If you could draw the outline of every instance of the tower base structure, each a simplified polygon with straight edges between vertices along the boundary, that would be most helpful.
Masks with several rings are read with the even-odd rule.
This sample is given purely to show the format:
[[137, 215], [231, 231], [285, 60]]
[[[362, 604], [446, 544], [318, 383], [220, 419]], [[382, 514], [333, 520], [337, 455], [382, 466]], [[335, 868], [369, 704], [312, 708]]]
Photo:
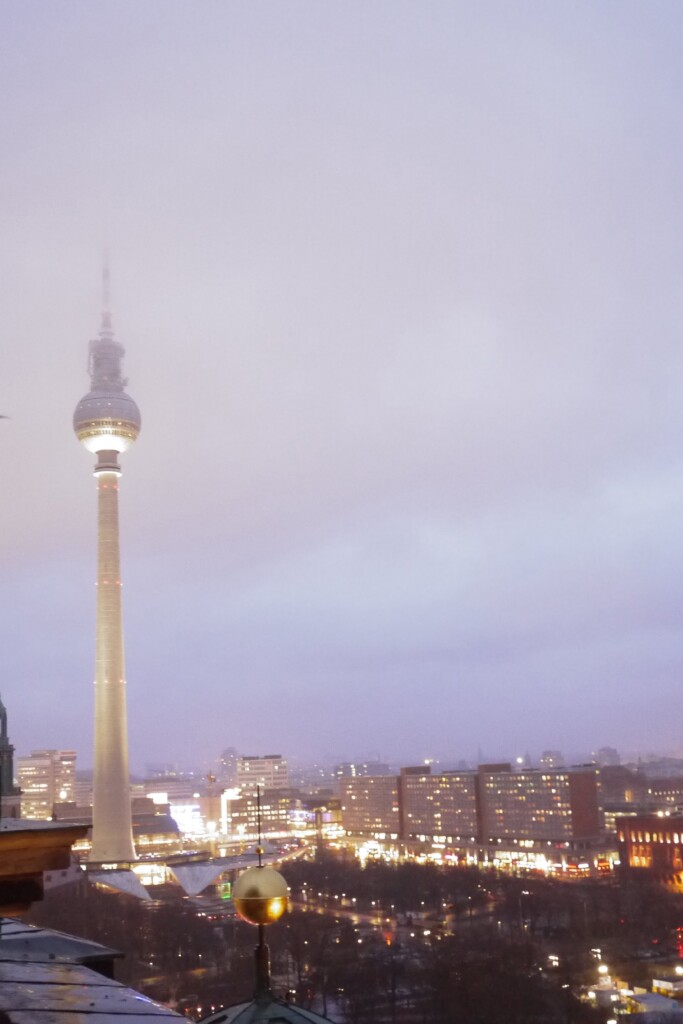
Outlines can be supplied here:
[[98, 494], [98, 550], [95, 697], [95, 709], [92, 848], [89, 860], [99, 863], [124, 864], [137, 859], [133, 840], [128, 755], [126, 689], [122, 624], [118, 506], [118, 486], [120, 471], [116, 451], [100, 451], [95, 471]]

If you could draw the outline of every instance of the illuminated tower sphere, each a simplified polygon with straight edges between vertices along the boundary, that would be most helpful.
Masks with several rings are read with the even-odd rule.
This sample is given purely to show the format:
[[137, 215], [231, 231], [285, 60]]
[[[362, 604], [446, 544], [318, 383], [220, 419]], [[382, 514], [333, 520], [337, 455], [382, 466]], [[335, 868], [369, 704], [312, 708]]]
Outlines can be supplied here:
[[137, 438], [141, 423], [138, 407], [125, 392], [127, 381], [122, 374], [123, 346], [113, 338], [108, 297], [108, 271], [104, 272], [105, 299], [99, 336], [89, 344], [89, 369], [92, 388], [77, 405], [73, 422], [76, 435], [88, 451], [97, 455], [95, 468], [98, 496], [98, 539], [96, 633], [92, 862], [119, 864], [134, 860], [128, 758], [125, 669], [122, 621], [118, 513], [118, 480], [121, 474], [118, 458]]

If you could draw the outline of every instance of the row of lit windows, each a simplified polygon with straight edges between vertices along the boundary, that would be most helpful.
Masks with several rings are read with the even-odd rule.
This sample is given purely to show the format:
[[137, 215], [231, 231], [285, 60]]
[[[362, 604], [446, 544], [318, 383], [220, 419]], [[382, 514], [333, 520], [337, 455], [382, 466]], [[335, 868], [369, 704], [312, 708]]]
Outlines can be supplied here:
[[[429, 797], [426, 802], [433, 806], [423, 808], [426, 813], [438, 813], [434, 808], [440, 808], [447, 811], [457, 813], [461, 813], [465, 810], [472, 810], [477, 806], [474, 800], [465, 801], [447, 800], [434, 801]], [[418, 813], [426, 801], [414, 800], [406, 800], [406, 805], [410, 807], [415, 808]]]
[[524, 786], [520, 785], [496, 788], [492, 785], [487, 787], [487, 795], [489, 799], [492, 794], [501, 797], [506, 797], [510, 799], [523, 800], [530, 797], [551, 796], [565, 800], [569, 799], [569, 794], [566, 788], [559, 790], [556, 788], [550, 788], [546, 786]]
[[512, 811], [518, 811], [522, 810], [530, 804], [537, 806], [543, 806], [550, 810], [570, 807], [571, 803], [558, 797], [550, 797], [546, 794], [534, 794], [532, 798], [530, 795], [515, 797], [507, 794], [503, 800], [489, 801], [488, 805], [497, 810], [501, 808], [509, 809]]
[[571, 809], [567, 807], [547, 808], [540, 807], [532, 808], [522, 806], [517, 808], [505, 807], [492, 809], [492, 816], [499, 819], [508, 819], [513, 821], [528, 820], [555, 820], [559, 818], [566, 818], [571, 816]]
[[[639, 843], [671, 843], [678, 844], [682, 841], [681, 836], [678, 832], [669, 833], [642, 831], [630, 831], [630, 839], [632, 843], [638, 842]], [[620, 831], [619, 838], [622, 843], [626, 841], [625, 832]]]
[[[651, 867], [653, 863], [652, 848], [647, 844], [638, 844], [633, 846], [630, 856], [630, 865], [636, 867]], [[683, 860], [679, 850], [674, 847], [666, 851], [667, 854], [666, 859], [672, 868], [679, 871], [683, 865]]]

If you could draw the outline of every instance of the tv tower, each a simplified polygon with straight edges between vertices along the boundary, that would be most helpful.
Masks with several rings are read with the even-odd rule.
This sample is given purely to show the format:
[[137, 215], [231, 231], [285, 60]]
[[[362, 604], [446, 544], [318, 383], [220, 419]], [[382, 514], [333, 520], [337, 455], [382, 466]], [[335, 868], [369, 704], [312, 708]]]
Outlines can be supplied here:
[[98, 503], [98, 538], [96, 628], [93, 818], [91, 861], [110, 864], [130, 863], [136, 856], [133, 842], [128, 757], [125, 673], [122, 616], [118, 516], [118, 482], [121, 472], [118, 457], [137, 439], [142, 421], [137, 405], [125, 392], [127, 381], [122, 374], [123, 346], [115, 340], [112, 328], [109, 298], [109, 272], [106, 264], [103, 273], [103, 310], [99, 337], [89, 343], [89, 369], [91, 389], [76, 406], [73, 422], [75, 433], [86, 449], [98, 457], [94, 471], [97, 481]]

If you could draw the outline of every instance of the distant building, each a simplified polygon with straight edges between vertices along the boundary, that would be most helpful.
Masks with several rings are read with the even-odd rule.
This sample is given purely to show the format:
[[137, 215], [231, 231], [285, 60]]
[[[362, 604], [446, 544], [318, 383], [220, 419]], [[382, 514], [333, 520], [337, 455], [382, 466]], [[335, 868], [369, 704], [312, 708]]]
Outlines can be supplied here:
[[598, 749], [595, 755], [595, 759], [598, 765], [602, 767], [609, 766], [619, 766], [621, 763], [620, 755], [616, 749], [611, 747], [603, 747]]
[[7, 714], [4, 704], [0, 700], [0, 818], [17, 818], [20, 814], [20, 789], [14, 785], [14, 746], [9, 742], [7, 726]]
[[659, 814], [676, 816], [683, 813], [683, 774], [665, 774], [659, 777], [644, 772], [642, 767], [635, 769], [620, 765], [615, 766], [605, 766], [600, 769], [601, 798], [606, 818], [606, 828], [610, 831], [616, 831], [615, 821], [618, 816], [628, 814], [650, 815]]
[[299, 764], [293, 765], [290, 761], [288, 769], [289, 773], [290, 787], [309, 794], [318, 793], [324, 798], [334, 796], [337, 791], [335, 785], [336, 779], [335, 768], [327, 764], [319, 763]]
[[220, 760], [218, 775], [220, 782], [228, 788], [236, 786], [237, 776], [237, 764], [238, 756], [236, 748], [229, 747], [223, 750]]
[[74, 792], [76, 752], [49, 749], [34, 751], [28, 756], [17, 758], [17, 773], [21, 796], [21, 817], [26, 818], [51, 820], [55, 812], [55, 806], [59, 803], [74, 803]]
[[239, 791], [226, 791], [232, 798], [221, 802], [221, 830], [231, 837], [256, 838], [259, 832], [259, 812], [261, 834], [265, 837], [287, 833], [292, 829], [294, 812], [301, 809], [301, 802], [290, 791], [278, 788], [262, 790], [260, 794], [260, 808], [257, 799], [256, 789], [247, 787]]
[[675, 776], [683, 776], [683, 758], [664, 757], [643, 762], [639, 762], [638, 767], [638, 771], [647, 777], [660, 778]]
[[683, 812], [683, 775], [672, 775], [661, 778], [644, 778], [645, 792], [645, 801], [648, 807], [654, 811], [675, 812]]
[[624, 766], [608, 766], [600, 769], [600, 777], [603, 803], [605, 807], [616, 812], [645, 813], [674, 813], [683, 812], [683, 775], [668, 775], [661, 777], [652, 777]]
[[144, 781], [141, 788], [141, 794], [150, 798], [157, 804], [172, 802], [189, 802], [199, 799], [200, 791], [198, 780], [193, 777], [177, 776], [161, 776]]
[[513, 773], [507, 765], [481, 766], [477, 774], [480, 834], [483, 840], [498, 839], [560, 840], [598, 837], [603, 831], [603, 823], [598, 796], [598, 772], [593, 768], [580, 768], [550, 771], [527, 770]]
[[278, 754], [259, 756], [242, 756], [237, 759], [236, 770], [236, 784], [241, 789], [250, 789], [255, 790], [258, 785], [265, 790], [280, 790], [289, 788], [288, 768], [286, 759]]
[[646, 799], [647, 785], [647, 779], [636, 771], [625, 766], [613, 765], [600, 767], [600, 778], [603, 806], [625, 809], [625, 805], [639, 805]]
[[564, 767], [564, 758], [561, 752], [557, 750], [546, 750], [541, 754], [540, 761], [540, 767], [544, 770], [550, 770]]
[[348, 778], [372, 776], [384, 776], [392, 774], [392, 770], [388, 764], [377, 761], [370, 761], [368, 762], [347, 762], [341, 763], [335, 767], [335, 775], [338, 780]]
[[179, 776], [178, 766], [172, 762], [147, 762], [145, 765], [145, 775], [146, 779], [165, 778], [173, 778]]
[[74, 800], [77, 806], [84, 808], [92, 808], [92, 776], [91, 772], [77, 770], [74, 785]]

